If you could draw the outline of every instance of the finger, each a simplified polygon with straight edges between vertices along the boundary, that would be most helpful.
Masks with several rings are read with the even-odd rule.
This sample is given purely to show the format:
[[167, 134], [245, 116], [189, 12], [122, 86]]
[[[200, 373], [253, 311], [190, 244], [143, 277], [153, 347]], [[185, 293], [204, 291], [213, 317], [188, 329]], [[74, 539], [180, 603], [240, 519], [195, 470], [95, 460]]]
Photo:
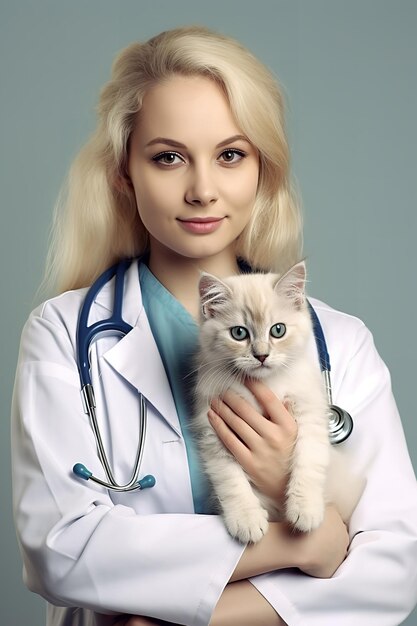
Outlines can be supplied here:
[[225, 446], [236, 459], [241, 466], [245, 469], [250, 459], [251, 453], [247, 446], [239, 438], [224, 421], [221, 416], [216, 413], [213, 409], [209, 409], [208, 416], [209, 421], [219, 438]]
[[223, 394], [222, 399], [225, 404], [245, 423], [261, 438], [265, 438], [269, 436], [271, 432], [271, 426], [269, 422], [269, 418], [263, 415], [249, 402], [237, 394], [230, 390], [228, 390]]
[[[233, 432], [235, 432], [238, 436], [249, 448], [253, 448], [258, 443], [260, 438], [258, 433], [254, 429], [242, 415], [239, 410], [241, 406], [239, 402], [240, 397], [234, 394], [232, 396], [232, 400], [235, 396], [237, 400], [235, 408], [229, 405], [227, 399], [229, 394], [225, 394], [225, 401], [219, 398], [214, 400], [211, 405], [212, 409], [220, 416]], [[249, 404], [249, 409], [254, 409]], [[252, 422], [254, 420], [248, 420]]]
[[[287, 427], [292, 430], [296, 425], [295, 419], [281, 400], [262, 382], [258, 380], [248, 379], [244, 382], [248, 389], [252, 392], [256, 399], [263, 408], [271, 420], [271, 421], [284, 427]], [[287, 406], [291, 405], [290, 401], [287, 401]]]

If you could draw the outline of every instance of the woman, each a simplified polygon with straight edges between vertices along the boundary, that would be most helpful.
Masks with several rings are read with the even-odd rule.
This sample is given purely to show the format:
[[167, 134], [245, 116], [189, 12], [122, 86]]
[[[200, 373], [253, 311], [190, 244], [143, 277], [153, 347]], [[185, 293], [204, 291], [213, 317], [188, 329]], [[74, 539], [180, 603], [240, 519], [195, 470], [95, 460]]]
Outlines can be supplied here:
[[[390, 388], [389, 377], [374, 348], [372, 338], [361, 322], [315, 301], [332, 356], [335, 399], [355, 416], [355, 430], [345, 445], [357, 469], [366, 475], [367, 486], [347, 531], [336, 510], [330, 505], [320, 528], [306, 535], [292, 533], [285, 523], [273, 523], [258, 545], [243, 546], [229, 537], [220, 518], [200, 509], [208, 493], [187, 428], [186, 391], [176, 369], [189, 363], [190, 352], [196, 346], [199, 272], [204, 270], [221, 277], [239, 272], [241, 261], [259, 269], [281, 271], [300, 258], [300, 215], [289, 180], [289, 161], [279, 89], [269, 72], [238, 43], [202, 28], [183, 28], [161, 34], [144, 44], [133, 44], [121, 53], [100, 99], [98, 129], [74, 163], [62, 211], [58, 213], [48, 275], [54, 277], [59, 295], [32, 312], [23, 334], [13, 405], [13, 458], [16, 525], [25, 565], [25, 580], [30, 589], [48, 599], [48, 626], [120, 623], [147, 624], [154, 618], [187, 625], [305, 625], [399, 624], [414, 607], [417, 524], [416, 484]], [[81, 405], [76, 358], [76, 325], [87, 287], [106, 268], [125, 257], [139, 257], [127, 269], [122, 316], [134, 329], [120, 341], [108, 336], [92, 345], [92, 376], [104, 441], [119, 482], [128, 482], [136, 451], [140, 393], [147, 400], [148, 429], [141, 471], [156, 475], [156, 487], [139, 492], [116, 493], [76, 478], [70, 470], [77, 461], [88, 462], [95, 475], [103, 474], [91, 428]], [[269, 421], [236, 396], [227, 393], [210, 417], [213, 427], [258, 485], [282, 499], [298, 427], [287, 408], [259, 382], [251, 386]], [[93, 302], [89, 323], [108, 317], [113, 305], [112, 285], [107, 284]], [[243, 442], [249, 454], [240, 458], [236, 422], [250, 425]], [[255, 444], [254, 433], [261, 426], [265, 436]]]

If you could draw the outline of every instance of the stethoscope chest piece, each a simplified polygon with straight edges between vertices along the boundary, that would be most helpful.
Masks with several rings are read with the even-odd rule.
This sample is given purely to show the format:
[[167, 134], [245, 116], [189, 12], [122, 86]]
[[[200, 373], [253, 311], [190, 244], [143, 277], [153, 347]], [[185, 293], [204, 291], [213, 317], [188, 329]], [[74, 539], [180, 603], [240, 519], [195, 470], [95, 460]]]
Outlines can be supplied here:
[[330, 411], [329, 422], [329, 437], [331, 444], [339, 444], [346, 440], [351, 434], [353, 427], [353, 421], [351, 415], [346, 411], [335, 405], [331, 404], [329, 407]]

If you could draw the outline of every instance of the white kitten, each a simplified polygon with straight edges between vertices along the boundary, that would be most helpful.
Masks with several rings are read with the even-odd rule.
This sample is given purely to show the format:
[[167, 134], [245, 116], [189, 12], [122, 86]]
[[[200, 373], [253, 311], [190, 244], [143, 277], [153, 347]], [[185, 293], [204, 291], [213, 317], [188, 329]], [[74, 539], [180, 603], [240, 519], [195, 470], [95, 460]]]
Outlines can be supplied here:
[[[355, 484], [348, 491], [349, 497], [338, 493], [326, 494], [327, 479], [330, 469], [334, 480], [336, 472], [345, 486], [347, 475], [341, 455], [330, 445], [328, 434], [328, 404], [316, 356], [311, 350], [313, 331], [304, 293], [305, 277], [305, 266], [303, 262], [296, 265], [282, 277], [275, 274], [244, 274], [221, 280], [204, 273], [199, 284], [202, 309], [200, 347], [197, 357], [198, 370], [193, 425], [204, 468], [210, 480], [227, 528], [231, 535], [243, 542], [255, 542], [260, 540], [268, 528], [268, 518], [274, 520], [285, 518], [298, 530], [308, 531], [320, 525], [323, 518], [325, 503], [330, 500], [336, 503], [345, 520], [349, 517], [359, 497], [360, 487]], [[293, 452], [284, 511], [261, 494], [250, 482], [245, 472], [220, 441], [208, 421], [207, 414], [211, 399], [222, 394], [230, 388], [261, 409], [243, 382], [246, 377], [263, 380], [281, 400], [289, 401], [298, 426], [298, 434]]]

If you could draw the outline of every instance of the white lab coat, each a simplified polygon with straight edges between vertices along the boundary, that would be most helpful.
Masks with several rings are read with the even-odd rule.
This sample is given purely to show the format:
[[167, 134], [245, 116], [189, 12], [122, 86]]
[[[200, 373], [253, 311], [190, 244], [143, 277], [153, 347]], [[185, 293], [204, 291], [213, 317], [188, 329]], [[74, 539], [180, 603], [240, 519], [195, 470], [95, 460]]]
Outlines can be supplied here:
[[[52, 299], [33, 312], [24, 328], [14, 394], [12, 431], [14, 507], [17, 531], [24, 561], [24, 578], [28, 587], [48, 600], [48, 626], [85, 626], [101, 622], [96, 613], [120, 612], [147, 615], [192, 626], [205, 626], [244, 548], [229, 537], [219, 516], [194, 515], [186, 452], [169, 384], [141, 302], [137, 263], [131, 264], [126, 277], [123, 317], [135, 328], [121, 340], [102, 338], [92, 349], [93, 380], [103, 435], [119, 480], [128, 480], [136, 451], [139, 406], [138, 390], [146, 397], [149, 409], [148, 430], [141, 475], [154, 474], [158, 483], [153, 489], [126, 494], [110, 493], [95, 484], [79, 480], [71, 473], [75, 462], [85, 463], [98, 477], [103, 475], [92, 432], [82, 408], [75, 354], [76, 321], [86, 290], [71, 291]], [[397, 626], [417, 602], [417, 487], [391, 390], [389, 373], [376, 352], [371, 335], [360, 321], [313, 300], [325, 332], [332, 361], [334, 401], [351, 412], [355, 421], [354, 433], [345, 445], [353, 457], [354, 466], [367, 474], [367, 487], [350, 523], [352, 541], [348, 557], [331, 580], [313, 579], [294, 569], [254, 577], [251, 581], [290, 626]], [[107, 317], [112, 305], [112, 285], [107, 285], [98, 295], [91, 311], [90, 322]]]

